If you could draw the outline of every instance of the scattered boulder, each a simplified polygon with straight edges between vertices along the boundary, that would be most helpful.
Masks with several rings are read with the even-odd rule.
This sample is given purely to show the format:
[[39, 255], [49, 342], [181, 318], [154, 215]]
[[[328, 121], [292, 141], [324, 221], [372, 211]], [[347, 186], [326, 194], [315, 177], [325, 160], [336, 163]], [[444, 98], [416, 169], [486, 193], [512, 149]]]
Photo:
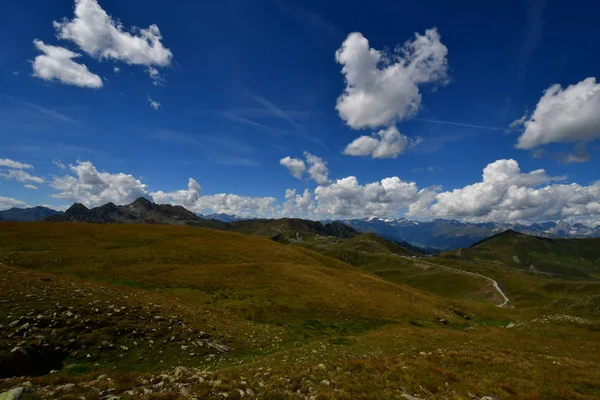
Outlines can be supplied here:
[[24, 395], [29, 389], [24, 387], [17, 387], [2, 393], [0, 393], [0, 400], [18, 400], [22, 399]]

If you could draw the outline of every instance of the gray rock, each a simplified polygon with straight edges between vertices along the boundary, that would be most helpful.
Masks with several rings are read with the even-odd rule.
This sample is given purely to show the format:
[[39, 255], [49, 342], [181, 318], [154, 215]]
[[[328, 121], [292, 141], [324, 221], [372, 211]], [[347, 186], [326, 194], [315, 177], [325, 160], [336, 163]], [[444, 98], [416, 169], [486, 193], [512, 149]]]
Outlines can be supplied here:
[[68, 391], [72, 389], [72, 388], [76, 385], [72, 383], [69, 383], [56, 387], [56, 390]]
[[2, 393], [0, 393], [0, 400], [17, 400], [22, 399], [24, 395], [27, 391], [29, 389], [22, 387], [17, 387]]
[[423, 400], [420, 398], [416, 397], [409, 394], [402, 394], [401, 397], [402, 398], [409, 400]]

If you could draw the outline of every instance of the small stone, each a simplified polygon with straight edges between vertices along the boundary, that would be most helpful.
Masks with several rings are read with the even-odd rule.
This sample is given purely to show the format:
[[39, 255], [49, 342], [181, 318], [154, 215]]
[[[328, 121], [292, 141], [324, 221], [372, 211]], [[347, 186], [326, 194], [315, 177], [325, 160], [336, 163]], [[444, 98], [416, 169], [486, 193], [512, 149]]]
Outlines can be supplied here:
[[76, 385], [72, 383], [69, 383], [56, 387], [56, 390], [63, 391], [68, 391], [72, 389], [72, 388]]
[[414, 396], [413, 396], [409, 394], [403, 394], [399, 397], [409, 400], [421, 400], [421, 398]]

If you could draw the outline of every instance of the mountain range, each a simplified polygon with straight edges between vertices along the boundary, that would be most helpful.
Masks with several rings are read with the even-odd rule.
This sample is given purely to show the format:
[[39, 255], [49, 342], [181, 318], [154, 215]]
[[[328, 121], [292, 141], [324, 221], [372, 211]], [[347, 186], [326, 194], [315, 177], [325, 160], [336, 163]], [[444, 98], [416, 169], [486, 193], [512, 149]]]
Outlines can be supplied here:
[[127, 205], [118, 206], [113, 203], [108, 203], [102, 206], [89, 209], [85, 205], [78, 203], [73, 204], [68, 210], [61, 214], [57, 214], [44, 218], [44, 220], [54, 222], [77, 222], [100, 223], [136, 223], [165, 224], [186, 225], [222, 229], [227, 225], [220, 221], [200, 218], [195, 214], [181, 206], [163, 205], [159, 205], [151, 202], [145, 198], [141, 197]]
[[62, 214], [62, 211], [57, 211], [46, 207], [40, 206], [29, 208], [13, 208], [6, 210], [0, 211], [0, 221], [38, 221], [50, 216]]
[[455, 220], [439, 219], [424, 222], [409, 220], [404, 218], [396, 219], [371, 218], [343, 220], [343, 222], [360, 232], [371, 232], [388, 239], [400, 242], [405, 242], [422, 249], [426, 252], [430, 252], [434, 250], [448, 250], [470, 246], [490, 236], [509, 230], [535, 236], [551, 238], [579, 238], [600, 237], [600, 226], [592, 228], [579, 223], [571, 224], [563, 221], [555, 222], [536, 223], [529, 225], [491, 222], [483, 223], [468, 223]]
[[[360, 219], [330, 220], [322, 220], [323, 223], [340, 222], [353, 228], [360, 233], [374, 233], [387, 239], [402, 243], [405, 247], [410, 246], [423, 252], [430, 253], [470, 246], [490, 236], [509, 230], [535, 236], [551, 238], [581, 238], [600, 237], [600, 225], [593, 228], [580, 223], [570, 224], [564, 221], [526, 224], [489, 222], [483, 223], [471, 223], [439, 218], [431, 221], [417, 221], [404, 218], [394, 219], [386, 218], [369, 217]], [[201, 215], [202, 218], [208, 218], [226, 222], [237, 222], [251, 219], [233, 215], [223, 214], [212, 214], [210, 215]]]
[[[594, 228], [579, 223], [571, 224], [564, 221], [537, 223], [531, 225], [489, 222], [485, 223], [470, 223], [444, 219], [435, 219], [431, 221], [415, 221], [404, 218], [394, 219], [372, 217], [357, 219], [313, 221], [297, 219], [267, 219], [247, 218], [225, 214], [196, 214], [181, 206], [163, 205], [155, 204], [144, 198], [139, 198], [130, 204], [121, 206], [110, 203], [90, 209], [82, 204], [76, 203], [63, 213], [46, 207], [16, 208], [0, 212], [0, 220], [11, 221], [34, 221], [41, 220], [71, 222], [116, 223], [150, 223], [188, 225], [257, 234], [274, 238], [285, 231], [287, 235], [291, 232], [310, 233], [345, 238], [351, 237], [346, 227], [357, 233], [373, 233], [386, 239], [396, 242], [409, 249], [429, 253], [467, 247], [484, 239], [507, 230], [512, 230], [534, 236], [552, 238], [579, 238], [600, 237], [600, 225]], [[283, 227], [281, 221], [287, 221]]]

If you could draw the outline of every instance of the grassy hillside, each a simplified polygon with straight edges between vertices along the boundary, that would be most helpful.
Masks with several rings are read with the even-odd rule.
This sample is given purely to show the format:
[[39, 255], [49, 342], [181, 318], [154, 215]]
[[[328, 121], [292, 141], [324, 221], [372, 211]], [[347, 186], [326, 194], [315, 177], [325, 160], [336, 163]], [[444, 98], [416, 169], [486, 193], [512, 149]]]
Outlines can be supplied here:
[[[108, 225], [51, 223], [31, 224], [23, 223], [15, 224], [5, 223], [0, 233], [0, 262], [9, 266], [16, 266], [100, 281], [156, 290], [186, 298], [202, 304], [223, 304], [231, 312], [237, 313], [243, 318], [277, 322], [282, 317], [289, 319], [322, 318], [338, 321], [363, 318], [372, 319], [398, 318], [404, 315], [427, 313], [433, 300], [407, 287], [401, 287], [365, 274], [346, 264], [303, 248], [281, 245], [270, 240], [258, 237], [208, 229], [149, 225]], [[361, 287], [362, 295], [356, 297], [354, 287]]]
[[341, 238], [350, 238], [359, 234], [357, 231], [339, 222], [335, 222], [324, 224], [317, 221], [306, 220], [294, 218], [284, 218], [280, 219], [263, 219], [236, 221], [231, 223], [228, 228], [231, 231], [273, 238], [288, 238], [294, 241], [301, 241], [303, 237], [330, 236]]
[[468, 248], [447, 252], [443, 256], [462, 260], [492, 262], [499, 262], [515, 268], [525, 270], [533, 274], [544, 274], [549, 276], [578, 279], [600, 278], [600, 238], [584, 239], [550, 239], [531, 236], [511, 231], [505, 232], [488, 238]]
[[[366, 265], [362, 270], [308, 249], [277, 243], [266, 238], [201, 228], [161, 225], [106, 225], [55, 223], [1, 223], [0, 230], [0, 333], [0, 374], [14, 353], [11, 349], [29, 349], [58, 373], [0, 381], [0, 392], [29, 382], [34, 391], [24, 398], [106, 398], [185, 399], [189, 398], [348, 399], [406, 398], [410, 394], [422, 399], [509, 398], [593, 399], [600, 395], [599, 331], [598, 319], [563, 316], [571, 305], [565, 305], [552, 315], [449, 300], [385, 280], [365, 270], [384, 271], [365, 254], [381, 252], [408, 264], [418, 262], [399, 249], [368, 235], [357, 236], [332, 247], [339, 255], [362, 249], [355, 259]], [[427, 285], [455, 285], [441, 279]]]
[[[404, 284], [438, 295], [455, 299], [474, 300], [495, 304], [494, 291], [485, 280], [430, 267], [419, 262], [419, 258], [424, 256], [397, 243], [380, 237], [374, 234], [369, 233], [359, 235], [347, 240], [330, 236], [304, 236], [302, 241], [285, 240], [293, 245], [308, 248], [327, 256], [332, 257], [393, 282]], [[274, 239], [281, 240], [279, 236]]]

